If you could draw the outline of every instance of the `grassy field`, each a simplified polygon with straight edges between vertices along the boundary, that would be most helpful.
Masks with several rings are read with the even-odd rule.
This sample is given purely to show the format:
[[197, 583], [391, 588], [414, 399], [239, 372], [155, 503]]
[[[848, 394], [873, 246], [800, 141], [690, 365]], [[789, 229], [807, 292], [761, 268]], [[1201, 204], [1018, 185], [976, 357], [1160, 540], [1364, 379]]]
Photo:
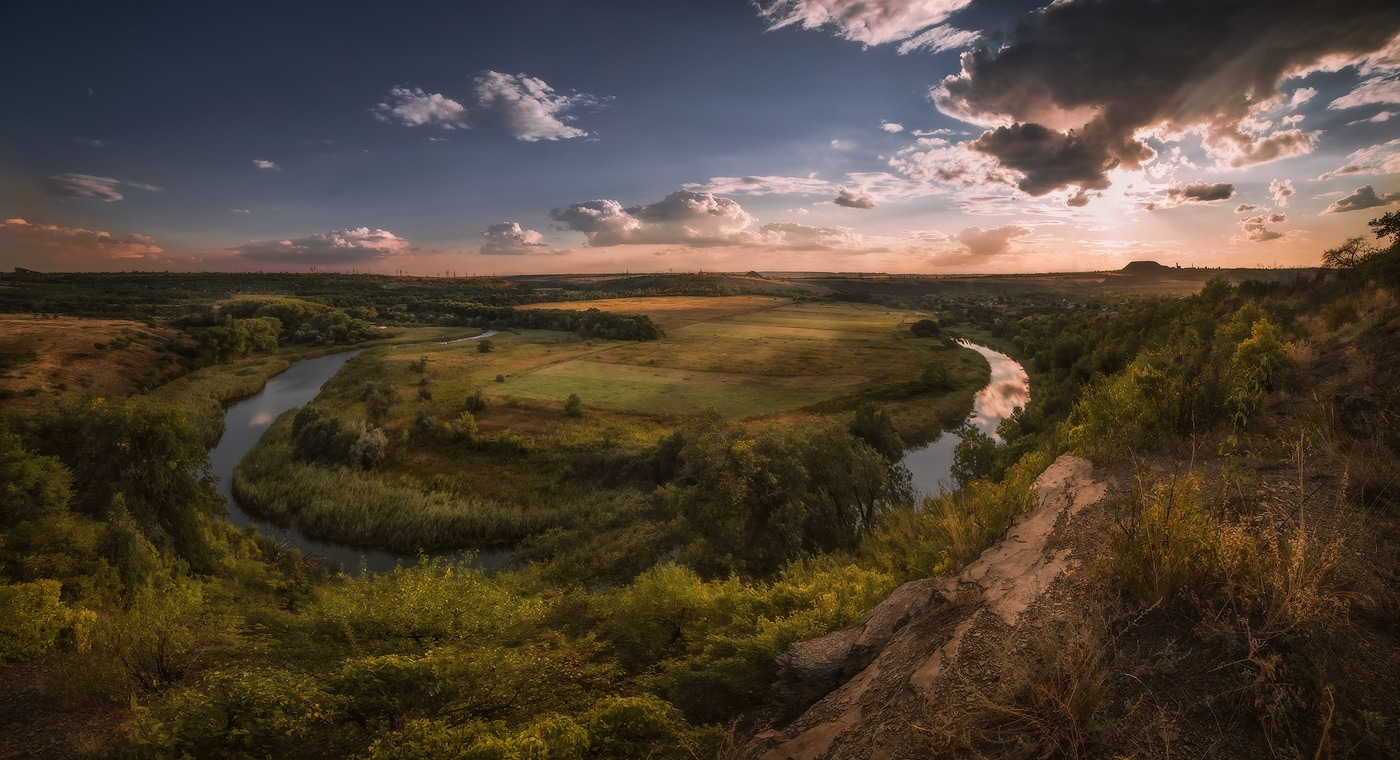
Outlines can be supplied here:
[[17, 403], [25, 404], [25, 399], [75, 392], [122, 396], [149, 374], [161, 370], [166, 343], [180, 334], [168, 328], [154, 328], [135, 321], [23, 315], [0, 315], [0, 396], [14, 396]]
[[[868, 399], [891, 408], [907, 441], [922, 442], [965, 415], [974, 392], [986, 381], [986, 363], [976, 354], [938, 339], [914, 338], [907, 329], [921, 314], [855, 304], [807, 304], [760, 296], [640, 298], [553, 304], [551, 308], [597, 309], [646, 314], [667, 328], [663, 340], [640, 342], [585, 340], [571, 334], [541, 330], [506, 331], [490, 336], [492, 351], [481, 352], [470, 328], [420, 328], [368, 347], [327, 383], [314, 405], [347, 423], [366, 419], [365, 388], [370, 384], [391, 383], [398, 397], [381, 422], [390, 442], [391, 456], [379, 469], [356, 478], [411, 485], [409, 489], [444, 496], [434, 515], [465, 511], [498, 516], [462, 523], [459, 534], [483, 542], [512, 541], [624, 495], [626, 488], [603, 487], [610, 467], [600, 461], [636, 462], [689, 415], [711, 406], [723, 416], [755, 428], [775, 424], [803, 424], [844, 417]], [[294, 479], [291, 471], [276, 475], [275, 461], [290, 460], [289, 419], [280, 420], [258, 448], [261, 478]], [[305, 507], [321, 535], [361, 544], [372, 543], [349, 524], [328, 512], [328, 501]], [[445, 433], [467, 408], [469, 395], [484, 397], [487, 406], [473, 411], [480, 438], [469, 446]], [[280, 489], [275, 513], [297, 520], [296, 490]], [[346, 511], [367, 514], [374, 508], [342, 490]], [[948, 385], [940, 390], [924, 381], [930, 367], [941, 368]], [[583, 400], [582, 416], [566, 415], [563, 402], [573, 393]], [[258, 485], [250, 481], [240, 491], [256, 499]], [[404, 517], [400, 524], [435, 524], [436, 517], [420, 521]], [[396, 542], [412, 546], [411, 530]], [[412, 499], [394, 501], [411, 511]]]

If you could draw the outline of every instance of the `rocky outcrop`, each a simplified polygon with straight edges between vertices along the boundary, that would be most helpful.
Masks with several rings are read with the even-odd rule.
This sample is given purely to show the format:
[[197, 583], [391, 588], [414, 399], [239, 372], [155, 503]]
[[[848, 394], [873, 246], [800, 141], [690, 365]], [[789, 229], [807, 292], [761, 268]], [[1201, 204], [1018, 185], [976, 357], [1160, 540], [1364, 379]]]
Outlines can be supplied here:
[[1012, 633], [1032, 607], [1043, 602], [1047, 592], [1073, 575], [1083, 559], [1072, 534], [1083, 529], [1080, 511], [1103, 500], [1107, 483], [1094, 480], [1092, 463], [1076, 457], [1061, 457], [1036, 480], [1037, 505], [1014, 523], [1003, 538], [954, 578], [926, 579], [905, 583], [857, 624], [815, 640], [794, 644], [781, 658], [776, 694], [796, 719], [785, 728], [762, 732], [734, 752], [735, 757], [769, 760], [815, 760], [819, 758], [894, 758], [919, 756], [924, 741], [916, 721], [937, 700], [951, 667], [970, 649], [983, 649], [989, 640]]

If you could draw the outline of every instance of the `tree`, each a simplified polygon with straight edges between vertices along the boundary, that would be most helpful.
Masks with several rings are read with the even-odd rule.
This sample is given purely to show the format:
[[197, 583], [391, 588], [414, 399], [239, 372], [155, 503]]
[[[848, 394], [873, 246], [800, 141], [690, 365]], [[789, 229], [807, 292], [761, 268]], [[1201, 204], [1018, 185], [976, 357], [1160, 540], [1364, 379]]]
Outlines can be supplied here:
[[923, 338], [939, 336], [941, 329], [939, 323], [931, 319], [921, 319], [913, 324], [911, 328], [911, 332], [914, 336]]
[[887, 460], [891, 462], [897, 461], [903, 454], [904, 444], [887, 410], [872, 403], [866, 403], [859, 408], [850, 426], [850, 432], [881, 454]]
[[396, 387], [388, 381], [367, 382], [363, 397], [366, 405], [366, 409], [370, 422], [376, 426], [381, 424], [394, 404], [399, 400], [399, 393]]
[[965, 424], [958, 432], [961, 439], [956, 447], [950, 473], [959, 486], [965, 487], [977, 479], [991, 475], [996, 462], [996, 441], [971, 424]]
[[564, 404], [564, 410], [565, 414], [571, 417], [582, 417], [582, 405], [581, 398], [576, 394], [570, 394]]
[[494, 343], [489, 339], [482, 338], [478, 341], [477, 350], [480, 353], [491, 353], [494, 349]]
[[1322, 255], [1322, 264], [1327, 268], [1351, 271], [1357, 270], [1378, 251], [1375, 247], [1366, 243], [1363, 237], [1352, 237], [1336, 248], [1326, 250]]

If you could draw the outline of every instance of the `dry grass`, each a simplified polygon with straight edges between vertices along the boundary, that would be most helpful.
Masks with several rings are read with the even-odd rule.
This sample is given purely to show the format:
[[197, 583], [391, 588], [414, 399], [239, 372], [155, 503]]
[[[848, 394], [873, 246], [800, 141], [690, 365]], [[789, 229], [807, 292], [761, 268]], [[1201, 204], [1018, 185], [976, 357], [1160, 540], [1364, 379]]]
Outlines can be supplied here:
[[[41, 395], [85, 392], [101, 395], [119, 395], [127, 393], [150, 372], [159, 370], [163, 344], [180, 335], [176, 331], [164, 328], [153, 328], [134, 321], [24, 315], [2, 315], [0, 323], [0, 394], [18, 396], [10, 402], [24, 404], [26, 399]], [[94, 344], [104, 344], [101, 351]]]

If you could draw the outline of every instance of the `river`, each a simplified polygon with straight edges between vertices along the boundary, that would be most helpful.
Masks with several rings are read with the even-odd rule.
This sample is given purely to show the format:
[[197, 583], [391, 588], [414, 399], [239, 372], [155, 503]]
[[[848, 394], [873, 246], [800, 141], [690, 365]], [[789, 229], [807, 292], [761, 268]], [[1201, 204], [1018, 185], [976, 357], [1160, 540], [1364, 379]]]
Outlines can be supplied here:
[[[961, 345], [976, 351], [986, 358], [991, 368], [990, 382], [975, 396], [973, 412], [967, 421], [1000, 442], [996, 429], [1000, 422], [1011, 415], [1017, 407], [1026, 407], [1030, 396], [1029, 378], [1023, 367], [1006, 355], [986, 347], [961, 340]], [[962, 438], [954, 431], [946, 431], [928, 445], [908, 451], [901, 461], [911, 472], [916, 502], [927, 496], [935, 496], [954, 487], [951, 472], [955, 449]]]
[[[243, 510], [231, 492], [232, 470], [279, 415], [314, 400], [323, 385], [361, 350], [354, 350], [296, 362], [286, 371], [270, 379], [261, 392], [226, 409], [224, 434], [210, 454], [211, 467], [218, 480], [218, 489], [228, 500], [229, 520], [238, 527], [256, 523], [260, 532], [283, 543], [300, 549], [304, 554], [329, 560], [352, 572], [362, 564], [372, 572], [387, 572], [399, 563], [410, 565], [417, 561], [417, 556], [357, 548], [309, 538], [295, 529], [258, 521]], [[975, 396], [973, 412], [968, 421], [995, 438], [997, 424], [1029, 401], [1029, 379], [1024, 369], [1009, 356], [963, 340], [962, 345], [983, 354], [991, 366], [991, 382]], [[949, 430], [928, 445], [908, 451], [901, 461], [911, 472], [916, 498], [936, 495], [950, 488], [954, 451], [961, 437]], [[476, 552], [472, 563], [491, 572], [507, 564], [510, 550], [500, 549]]]
[[[295, 529], [259, 521], [244, 510], [231, 492], [233, 469], [279, 415], [314, 400], [323, 385], [361, 350], [354, 350], [296, 362], [284, 372], [268, 380], [261, 392], [226, 409], [224, 433], [210, 453], [211, 470], [218, 479], [218, 489], [228, 500], [229, 521], [240, 528], [255, 523], [261, 533], [300, 550], [305, 554], [339, 564], [352, 573], [362, 564], [372, 572], [387, 572], [400, 562], [407, 566], [416, 563], [418, 556], [357, 548], [309, 538]], [[478, 551], [472, 563], [489, 571], [503, 567], [509, 558], [509, 550]]]

